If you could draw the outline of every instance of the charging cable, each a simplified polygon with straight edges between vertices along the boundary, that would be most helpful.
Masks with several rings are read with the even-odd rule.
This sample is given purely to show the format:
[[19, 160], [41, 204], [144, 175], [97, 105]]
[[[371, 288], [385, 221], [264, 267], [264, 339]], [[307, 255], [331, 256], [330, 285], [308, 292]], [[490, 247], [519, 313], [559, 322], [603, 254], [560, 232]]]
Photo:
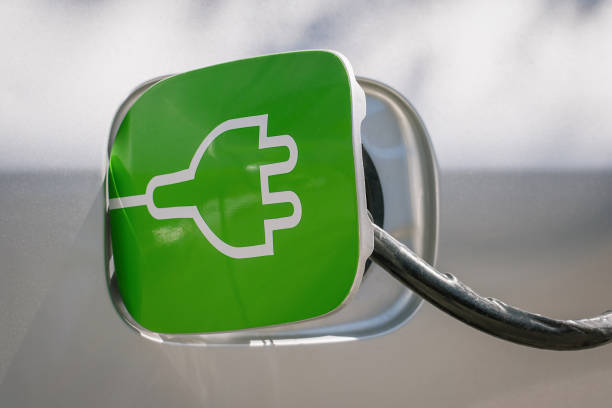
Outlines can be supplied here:
[[599, 346], [612, 341], [612, 310], [592, 318], [576, 320], [558, 320], [535, 314], [513, 307], [493, 298], [483, 298], [452, 275], [439, 272], [423, 260], [381, 228], [373, 224], [374, 232], [374, 250], [371, 259], [382, 267], [402, 283], [438, 308], [465, 323], [488, 334], [516, 343], [543, 349], [560, 350], [580, 350]]

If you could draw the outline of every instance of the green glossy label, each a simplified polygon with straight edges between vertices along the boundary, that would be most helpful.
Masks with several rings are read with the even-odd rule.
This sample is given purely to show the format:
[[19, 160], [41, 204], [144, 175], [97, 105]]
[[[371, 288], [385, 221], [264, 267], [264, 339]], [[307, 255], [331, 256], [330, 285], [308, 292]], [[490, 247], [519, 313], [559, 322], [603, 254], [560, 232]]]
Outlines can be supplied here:
[[274, 55], [232, 62], [181, 74], [155, 84], [132, 105], [120, 126], [111, 151], [109, 174], [109, 209], [114, 264], [121, 296], [132, 317], [147, 329], [162, 333], [218, 332], [293, 322], [324, 315], [343, 303], [360, 278], [364, 248], [360, 224], [364, 214], [360, 169], [358, 129], [354, 129], [355, 92], [361, 92], [339, 55], [321, 50]]

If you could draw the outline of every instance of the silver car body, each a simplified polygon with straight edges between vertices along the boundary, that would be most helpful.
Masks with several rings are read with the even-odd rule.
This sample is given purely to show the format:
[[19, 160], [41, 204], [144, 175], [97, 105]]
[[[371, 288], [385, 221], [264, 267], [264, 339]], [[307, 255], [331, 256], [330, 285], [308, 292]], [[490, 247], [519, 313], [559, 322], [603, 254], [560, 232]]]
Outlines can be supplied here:
[[[0, 4], [0, 202], [0, 407], [212, 406], [295, 407], [328, 406], [609, 406], [612, 386], [612, 347], [576, 352], [549, 352], [519, 346], [484, 335], [425, 304], [398, 328], [384, 335], [349, 341], [255, 347], [164, 344], [140, 336], [120, 319], [108, 293], [105, 246], [105, 182], [107, 146], [113, 115], [132, 89], [151, 78], [241, 58], [296, 49], [335, 49], [348, 56], [357, 75], [377, 79], [392, 86], [412, 102], [428, 128], [439, 166], [440, 198], [438, 268], [455, 274], [479, 292], [552, 317], [575, 318], [598, 314], [612, 305], [612, 80], [612, 5], [606, 2], [540, 1], [492, 2], [474, 0], [459, 2], [305, 2], [293, 4], [262, 2], [80, 2], [8, 1]], [[379, 269], [369, 277], [400, 290], [399, 284]]]

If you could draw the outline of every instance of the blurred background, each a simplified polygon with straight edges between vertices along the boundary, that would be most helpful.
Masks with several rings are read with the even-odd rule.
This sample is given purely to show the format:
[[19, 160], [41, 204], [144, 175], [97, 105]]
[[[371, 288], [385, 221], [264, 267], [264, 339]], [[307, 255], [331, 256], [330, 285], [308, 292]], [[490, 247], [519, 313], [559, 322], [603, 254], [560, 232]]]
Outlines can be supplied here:
[[[106, 135], [82, 136], [93, 125], [82, 110], [97, 110], [100, 128], [109, 126], [110, 116], [129, 90], [148, 78], [247, 57], [292, 50], [320, 48], [338, 50], [349, 58], [357, 75], [375, 78], [395, 87], [417, 107], [429, 129], [442, 168], [465, 169], [484, 166], [494, 168], [610, 168], [612, 153], [612, 123], [608, 108], [612, 99], [609, 75], [612, 70], [612, 57], [609, 41], [612, 36], [612, 5], [603, 1], [532, 1], [496, 2], [475, 0], [454, 2], [398, 1], [220, 2], [166, 2], [64, 1], [3, 2], [0, 6], [1, 46], [5, 51], [0, 69], [3, 93], [0, 97], [0, 121], [5, 137], [1, 139], [0, 162], [3, 167], [24, 167], [32, 164], [22, 156], [52, 167], [87, 165], [92, 158], [91, 143], [105, 143]], [[65, 161], [52, 136], [60, 132], [67, 138], [80, 139], [75, 143], [84, 153]], [[53, 114], [46, 124], [48, 134], [28, 134], [29, 114], [40, 109]], [[61, 125], [68, 121], [76, 131], [66, 135]]]

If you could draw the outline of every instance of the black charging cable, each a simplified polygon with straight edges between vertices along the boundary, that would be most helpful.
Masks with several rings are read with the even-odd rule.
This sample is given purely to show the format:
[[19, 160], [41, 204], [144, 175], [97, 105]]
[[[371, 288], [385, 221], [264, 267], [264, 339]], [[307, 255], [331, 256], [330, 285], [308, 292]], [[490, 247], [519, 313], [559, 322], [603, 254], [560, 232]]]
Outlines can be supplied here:
[[577, 350], [596, 347], [612, 341], [612, 310], [596, 317], [577, 320], [558, 320], [520, 310], [495, 299], [482, 297], [458, 280], [453, 275], [439, 272], [423, 260], [381, 228], [374, 224], [374, 250], [371, 259], [390, 273], [397, 279], [436, 307], [473, 327], [496, 337], [520, 344], [544, 349], [559, 350]]

